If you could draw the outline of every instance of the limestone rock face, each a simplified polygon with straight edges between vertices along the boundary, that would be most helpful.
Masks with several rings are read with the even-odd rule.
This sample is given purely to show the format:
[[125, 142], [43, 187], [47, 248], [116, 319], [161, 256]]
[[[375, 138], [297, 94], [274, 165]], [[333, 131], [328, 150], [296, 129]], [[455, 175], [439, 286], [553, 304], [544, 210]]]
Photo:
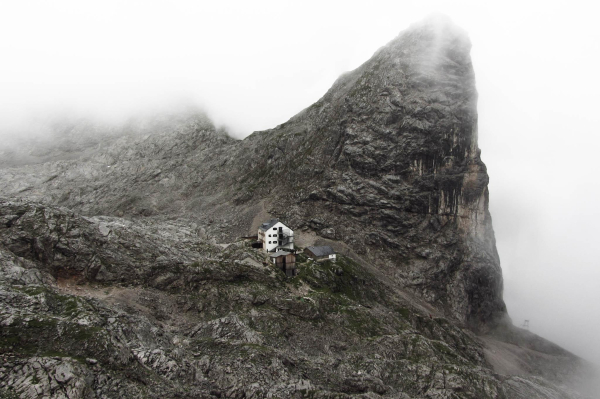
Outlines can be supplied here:
[[[502, 276], [488, 206], [488, 178], [477, 144], [477, 95], [473, 70], [469, 55], [470, 43], [465, 33], [448, 21], [432, 19], [410, 29], [381, 49], [361, 67], [341, 77], [321, 100], [272, 132], [255, 134], [258, 142], [280, 134], [291, 141], [298, 131], [306, 131], [304, 143], [287, 145], [290, 150], [283, 156], [266, 160], [265, 170], [276, 170], [274, 180], [286, 182], [285, 187], [294, 187], [283, 200], [274, 200], [274, 209], [299, 224], [316, 217], [322, 222], [321, 236], [329, 228], [336, 228], [336, 239], [345, 242], [381, 266], [401, 284], [412, 288], [433, 303], [440, 305], [459, 320], [476, 329], [484, 329], [487, 323], [495, 323], [505, 315], [505, 307], [502, 298]], [[306, 190], [296, 201], [298, 185]], [[293, 163], [295, 167], [287, 168], [286, 163]]]

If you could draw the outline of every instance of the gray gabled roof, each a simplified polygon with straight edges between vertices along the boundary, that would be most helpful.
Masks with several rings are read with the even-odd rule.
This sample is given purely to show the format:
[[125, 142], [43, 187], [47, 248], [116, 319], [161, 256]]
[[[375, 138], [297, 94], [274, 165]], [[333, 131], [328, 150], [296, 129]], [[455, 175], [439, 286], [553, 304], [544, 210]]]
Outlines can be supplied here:
[[311, 246], [306, 248], [308, 250], [318, 257], [332, 255], [330, 254], [335, 254], [335, 252], [332, 247], [328, 246]]
[[265, 223], [262, 224], [259, 228], [259, 230], [265, 231], [269, 230], [272, 226], [279, 222], [279, 220], [277, 219], [271, 219], [269, 222]]

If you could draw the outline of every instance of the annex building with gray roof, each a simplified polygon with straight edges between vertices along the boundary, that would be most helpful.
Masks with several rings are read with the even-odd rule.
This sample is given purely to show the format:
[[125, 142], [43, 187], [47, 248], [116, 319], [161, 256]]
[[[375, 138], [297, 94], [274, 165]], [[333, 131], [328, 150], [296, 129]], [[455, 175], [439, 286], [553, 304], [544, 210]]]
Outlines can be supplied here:
[[304, 253], [310, 257], [316, 260], [329, 260], [336, 261], [336, 253], [331, 246], [310, 246], [304, 249]]

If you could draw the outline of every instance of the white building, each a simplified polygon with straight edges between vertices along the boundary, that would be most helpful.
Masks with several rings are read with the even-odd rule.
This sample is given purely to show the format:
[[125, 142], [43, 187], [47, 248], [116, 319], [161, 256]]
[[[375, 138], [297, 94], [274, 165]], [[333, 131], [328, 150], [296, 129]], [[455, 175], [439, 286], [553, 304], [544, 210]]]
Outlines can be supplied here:
[[277, 219], [273, 219], [268, 222], [261, 225], [258, 230], [258, 240], [263, 242], [263, 248], [268, 252], [274, 252], [279, 249], [287, 249], [294, 250], [294, 239], [293, 230], [292, 230]]

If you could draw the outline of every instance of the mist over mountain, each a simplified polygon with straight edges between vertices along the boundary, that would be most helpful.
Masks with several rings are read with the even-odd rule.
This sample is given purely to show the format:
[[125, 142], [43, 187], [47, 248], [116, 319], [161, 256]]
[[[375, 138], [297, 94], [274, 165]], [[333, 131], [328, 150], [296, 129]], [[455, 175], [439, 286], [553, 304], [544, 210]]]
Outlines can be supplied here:
[[[488, 174], [478, 146], [477, 93], [468, 36], [447, 18], [435, 15], [403, 32], [360, 67], [339, 77], [323, 97], [281, 125], [237, 140], [196, 109], [135, 118], [111, 126], [86, 119], [65, 120], [47, 125], [51, 135], [26, 137], [24, 143], [3, 150], [0, 177], [2, 189], [0, 242], [2, 290], [0, 355], [3, 359], [0, 392], [25, 397], [299, 397], [580, 398], [593, 394], [594, 370], [590, 364], [547, 340], [512, 325], [503, 298], [503, 278], [489, 211]], [[263, 253], [241, 238], [255, 233], [260, 223], [273, 217], [286, 221], [297, 233], [297, 245], [327, 244], [341, 254], [338, 263], [318, 263], [299, 257], [299, 276], [289, 279], [270, 264]]]

